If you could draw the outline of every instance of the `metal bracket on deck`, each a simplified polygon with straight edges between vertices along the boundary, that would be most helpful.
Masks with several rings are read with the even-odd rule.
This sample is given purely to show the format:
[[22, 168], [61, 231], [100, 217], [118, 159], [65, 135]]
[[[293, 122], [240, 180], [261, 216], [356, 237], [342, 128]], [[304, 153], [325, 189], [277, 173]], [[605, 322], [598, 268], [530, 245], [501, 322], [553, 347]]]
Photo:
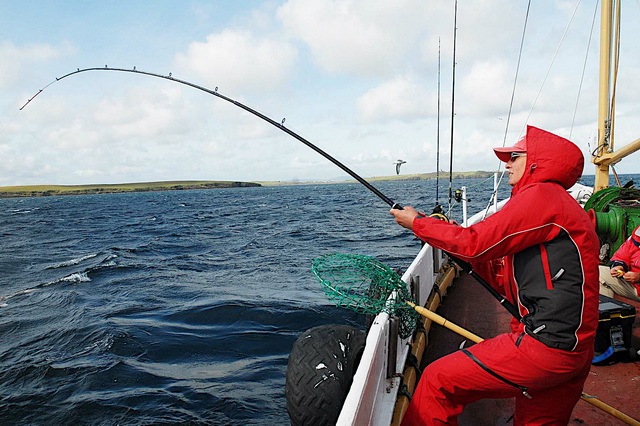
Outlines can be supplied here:
[[432, 255], [433, 267], [434, 265], [433, 272], [436, 276], [439, 272], [440, 266], [440, 261], [442, 258], [442, 249], [432, 248]]
[[420, 277], [418, 276], [411, 275], [409, 281], [411, 294], [414, 299], [417, 303], [418, 305], [422, 305], [421, 295], [420, 288]]
[[389, 317], [389, 337], [388, 341], [387, 362], [387, 369], [386, 373], [387, 379], [391, 378], [396, 376], [396, 361], [397, 357], [398, 337], [398, 333], [399, 323], [397, 317]]

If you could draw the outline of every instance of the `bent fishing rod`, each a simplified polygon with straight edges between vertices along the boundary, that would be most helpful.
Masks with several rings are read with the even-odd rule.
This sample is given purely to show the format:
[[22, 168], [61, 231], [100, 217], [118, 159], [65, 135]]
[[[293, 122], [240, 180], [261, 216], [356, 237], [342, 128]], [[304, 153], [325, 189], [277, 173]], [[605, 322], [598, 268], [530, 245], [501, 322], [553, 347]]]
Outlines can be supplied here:
[[115, 68], [106, 67], [93, 67], [81, 69], [65, 74], [41, 89], [19, 109], [22, 110], [37, 96], [52, 84], [65, 78], [85, 72], [92, 71], [115, 71], [147, 75], [179, 83], [202, 91], [217, 97], [231, 103], [240, 108], [260, 118], [293, 137], [318, 153], [327, 159], [347, 173], [393, 208], [401, 208], [401, 206], [386, 196], [364, 179], [326, 152], [310, 142], [298, 134], [284, 126], [285, 118], [279, 123], [267, 116], [231, 98], [219, 93], [217, 87], [213, 90], [190, 82], [173, 77], [171, 72], [167, 75], [138, 70], [134, 67], [133, 69]]
[[[382, 193], [376, 188], [345, 165], [300, 135], [284, 126], [285, 118], [279, 123], [267, 116], [248, 106], [218, 92], [217, 86], [214, 90], [183, 80], [173, 77], [171, 72], [167, 75], [138, 70], [135, 67], [131, 69], [106, 67], [90, 67], [76, 70], [59, 77], [41, 89], [24, 104], [19, 110], [21, 111], [49, 86], [68, 77], [90, 71], [112, 71], [146, 75], [176, 82], [197, 89], [226, 101], [258, 117], [298, 140], [324, 157], [343, 170], [389, 205], [393, 209], [403, 209], [402, 205], [396, 203]], [[520, 320], [519, 312], [517, 308], [474, 271], [471, 264], [444, 251], [448, 256], [466, 272], [474, 278], [516, 318]]]

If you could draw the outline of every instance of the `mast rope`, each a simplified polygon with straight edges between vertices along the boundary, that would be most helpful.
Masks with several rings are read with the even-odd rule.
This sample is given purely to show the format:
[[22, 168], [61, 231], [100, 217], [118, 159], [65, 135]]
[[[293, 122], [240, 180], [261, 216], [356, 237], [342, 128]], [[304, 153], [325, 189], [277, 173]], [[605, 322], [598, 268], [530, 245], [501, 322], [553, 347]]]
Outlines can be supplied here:
[[533, 102], [529, 112], [521, 130], [520, 135], [524, 135], [526, 127], [534, 108], [541, 93], [549, 76], [554, 63], [558, 55], [560, 48], [562, 45], [579, 7], [581, 0], [577, 1], [570, 19], [553, 56], [539, 90]]
[[609, 113], [610, 127], [610, 151], [613, 151], [614, 140], [615, 116], [615, 103], [620, 56], [620, 42], [621, 20], [621, 4], [620, 0], [616, 0], [611, 4], [615, 9], [615, 22], [614, 26], [615, 32], [615, 47], [613, 61], [612, 83]]
[[569, 141], [571, 138], [575, 122], [579, 101], [586, 72], [587, 62], [590, 48], [598, 10], [598, 1], [596, 4], [594, 11], [594, 15], [592, 20], [592, 24], [586, 49], [582, 72], [574, 109], [569, 135]]
[[617, 80], [620, 49], [620, 6], [619, 2], [613, 2], [612, 6], [616, 9], [616, 16], [615, 18], [618, 24], [615, 26], [616, 30], [615, 37], [615, 50], [613, 70], [612, 72], [613, 78], [612, 86], [610, 92], [609, 106], [607, 120], [608, 124], [605, 128], [605, 134], [601, 144], [600, 142], [592, 151], [590, 156], [595, 157], [601, 155], [607, 150], [610, 152], [613, 150], [610, 146], [610, 142], [613, 141], [613, 121], [615, 106], [615, 96], [617, 84]]
[[519, 73], [519, 69], [520, 67], [527, 26], [530, 10], [531, 4], [531, 0], [529, 0], [525, 17], [522, 34], [518, 57], [512, 91], [506, 123], [505, 127], [505, 131], [503, 139], [503, 148], [506, 144], [506, 142], [513, 106]]
[[[529, 0], [526, 12], [525, 17], [519, 50], [518, 57], [514, 79], [510, 103], [505, 126], [505, 129], [502, 146], [505, 147], [510, 123], [510, 118], [512, 114], [513, 105], [516, 91], [520, 65], [524, 48], [524, 43], [526, 36], [526, 32], [530, 10], [531, 4], [531, 0]], [[506, 170], [500, 171], [503, 165], [502, 161], [498, 161], [498, 172], [500, 172], [500, 176], [497, 183], [490, 196], [486, 207], [484, 210], [483, 218], [487, 216], [491, 205], [497, 197], [497, 191], [504, 177]]]
[[[572, 14], [555, 51], [539, 90], [532, 104], [522, 129], [520, 135], [524, 134], [527, 124], [548, 78], [558, 54], [579, 7], [581, 0], [577, 0]], [[511, 103], [509, 110], [503, 143], [504, 147], [506, 144], [506, 140], [511, 113], [511, 109], [515, 93], [517, 77], [519, 72], [520, 59], [522, 54], [531, 1], [530, 0], [527, 9], [523, 30], [521, 43], [513, 89]], [[486, 216], [495, 197], [497, 197], [497, 190], [505, 177], [506, 170], [501, 172], [498, 184], [497, 184], [486, 206], [484, 216]], [[499, 162], [498, 169], [499, 171], [502, 167], [502, 162]]]

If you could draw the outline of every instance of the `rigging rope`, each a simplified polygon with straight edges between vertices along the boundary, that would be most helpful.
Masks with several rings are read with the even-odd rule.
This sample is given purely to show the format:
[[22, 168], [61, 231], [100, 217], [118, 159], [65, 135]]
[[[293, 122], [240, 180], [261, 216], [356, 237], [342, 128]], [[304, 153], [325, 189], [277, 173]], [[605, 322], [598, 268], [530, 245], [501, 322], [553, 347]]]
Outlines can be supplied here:
[[575, 119], [577, 112], [580, 96], [584, 79], [586, 72], [587, 61], [594, 29], [598, 10], [598, 2], [596, 2], [593, 19], [586, 50], [584, 63], [577, 95], [576, 100], [573, 117], [572, 118], [571, 126], [569, 134], [569, 140], [571, 140], [572, 132], [574, 127]]
[[531, 0], [529, 0], [526, 13], [525, 18], [521, 40], [518, 57], [511, 98], [506, 123], [504, 136], [503, 141], [503, 147], [505, 146], [508, 132], [509, 128], [510, 119], [512, 111], [514, 101], [518, 78], [524, 43], [526, 31], [530, 9], [531, 4]]
[[[523, 50], [531, 4], [531, 0], [529, 0], [525, 16], [519, 51], [511, 97], [505, 128], [502, 146], [505, 147], [508, 133], [515, 95], [519, 73]], [[494, 188], [484, 210], [483, 219], [487, 216], [491, 205], [495, 200], [497, 203], [497, 192], [503, 180], [506, 170], [501, 170], [504, 162], [500, 161], [498, 163], [498, 171], [501, 173], [497, 183]]]
[[616, 48], [614, 53], [613, 66], [613, 78], [611, 91], [610, 108], [610, 132], [611, 150], [613, 150], [614, 135], [615, 107], [615, 102], [620, 54], [620, 32], [621, 4], [619, 0], [613, 2], [613, 6], [615, 9], [615, 22], [614, 26], [615, 30], [615, 44]]
[[605, 152], [605, 148], [609, 153], [613, 150], [610, 146], [610, 141], [613, 142], [613, 126], [615, 107], [615, 96], [617, 84], [620, 48], [620, 0], [613, 2], [612, 6], [615, 10], [615, 17], [616, 23], [613, 25], [616, 30], [615, 37], [615, 54], [613, 60], [613, 70], [611, 73], [613, 77], [611, 82], [610, 93], [608, 114], [606, 119], [605, 132], [604, 137], [601, 138], [602, 142], [598, 144], [591, 154], [593, 157], [601, 155]]
[[576, 14], [579, 6], [582, 0], [578, 0], [576, 4], [570, 19], [558, 45], [552, 59], [548, 69], [543, 80], [539, 90], [536, 96], [522, 128], [520, 135], [524, 134], [531, 115], [544, 86], [546, 81], [549, 76], [554, 63], [558, 55], [560, 49]]
[[[557, 47], [545, 76], [524, 123], [523, 129], [521, 130], [520, 135], [524, 134], [527, 124], [548, 77], [561, 47], [576, 14], [582, 0], [578, 0], [574, 8], [573, 12], [565, 30]], [[503, 142], [503, 146], [506, 146], [506, 141], [515, 94], [516, 86], [525, 37], [529, 14], [530, 10], [531, 0], [529, 0], [523, 30], [514, 83], [511, 101], [509, 109]], [[502, 171], [498, 182], [486, 206], [484, 216], [488, 214], [491, 205], [497, 194], [497, 190], [500, 186], [505, 175], [506, 171]], [[503, 163], [499, 161], [498, 170], [502, 168]], [[581, 79], [580, 87], [583, 84]], [[586, 58], [585, 60], [585, 69], [586, 67]], [[575, 118], [575, 110], [574, 112], [574, 120]], [[573, 128], [573, 122], [571, 128]], [[577, 110], [577, 101], [576, 108]]]

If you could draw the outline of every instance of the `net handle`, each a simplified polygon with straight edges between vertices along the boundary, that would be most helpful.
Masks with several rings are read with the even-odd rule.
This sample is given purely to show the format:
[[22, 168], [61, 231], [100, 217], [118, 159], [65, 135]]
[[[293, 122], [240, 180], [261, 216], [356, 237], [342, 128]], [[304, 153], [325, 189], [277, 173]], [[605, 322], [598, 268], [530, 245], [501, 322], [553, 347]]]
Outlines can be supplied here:
[[406, 303], [415, 309], [419, 314], [440, 325], [445, 327], [470, 340], [476, 343], [483, 341], [484, 339], [450, 321], [436, 313], [423, 307], [415, 305], [414, 303], [406, 301]]

